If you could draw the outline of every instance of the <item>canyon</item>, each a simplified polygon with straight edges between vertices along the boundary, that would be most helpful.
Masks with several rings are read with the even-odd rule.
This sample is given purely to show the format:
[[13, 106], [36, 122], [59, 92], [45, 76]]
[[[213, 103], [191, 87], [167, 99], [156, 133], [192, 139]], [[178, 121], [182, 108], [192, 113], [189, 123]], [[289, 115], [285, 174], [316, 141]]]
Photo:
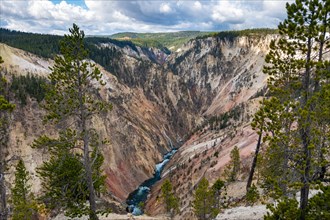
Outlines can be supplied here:
[[[104, 195], [105, 199], [115, 200], [124, 207], [129, 194], [138, 188], [141, 183], [153, 177], [156, 171], [155, 166], [163, 160], [163, 156], [174, 148], [179, 149], [165, 166], [161, 175], [162, 179], [153, 186], [145, 205], [146, 214], [153, 215], [163, 214], [164, 208], [158, 199], [161, 182], [169, 177], [180, 200], [180, 219], [192, 219], [192, 213], [190, 204], [193, 190], [204, 175], [212, 183], [221, 176], [225, 165], [228, 163], [231, 149], [236, 145], [240, 150], [243, 166], [248, 166], [257, 141], [257, 136], [250, 124], [254, 113], [258, 107], [267, 83], [267, 77], [262, 71], [265, 57], [269, 49], [270, 42], [279, 36], [261, 32], [247, 32], [241, 35], [226, 37], [219, 35], [200, 37], [190, 40], [177, 50], [168, 54], [156, 48], [147, 48], [126, 46], [121, 47], [111, 42], [94, 43], [99, 48], [110, 48], [117, 52], [111, 58], [110, 66], [103, 66], [96, 64], [103, 74], [103, 80], [107, 83], [100, 91], [101, 98], [114, 104], [111, 112], [93, 118], [93, 125], [102, 137], [109, 139], [109, 144], [103, 146], [102, 151], [105, 158], [103, 169], [106, 175], [107, 193]], [[16, 154], [23, 159], [32, 178], [34, 193], [39, 194], [40, 182], [35, 169], [48, 157], [47, 152], [31, 148], [32, 141], [41, 134], [57, 135], [57, 126], [45, 125], [42, 120], [45, 113], [34, 99], [29, 98], [25, 106], [20, 105], [13, 97], [16, 107], [11, 117], [8, 147], [1, 152], [9, 158]], [[22, 75], [31, 74], [46, 77], [55, 61], [0, 43], [0, 55], [3, 59], [2, 70], [10, 80], [13, 75]], [[229, 117], [223, 126], [213, 126], [211, 122], [213, 117], [221, 117], [225, 114]], [[13, 166], [10, 166], [9, 174], [7, 179], [9, 184], [13, 181]], [[233, 195], [246, 189], [241, 185], [232, 190]]]

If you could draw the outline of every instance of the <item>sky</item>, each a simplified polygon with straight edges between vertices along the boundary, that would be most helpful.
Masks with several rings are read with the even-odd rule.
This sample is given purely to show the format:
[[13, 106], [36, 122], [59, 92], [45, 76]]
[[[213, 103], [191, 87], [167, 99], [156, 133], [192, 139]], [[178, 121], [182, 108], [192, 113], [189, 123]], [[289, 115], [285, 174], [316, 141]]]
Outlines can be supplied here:
[[254, 28], [276, 28], [278, 24], [286, 18], [285, 0], [169, 0], [144, 0], [140, 1], [122, 0], [0, 0], [0, 27], [27, 32], [40, 33], [57, 34], [62, 35], [68, 32], [68, 28], [72, 27], [72, 23], [76, 23], [87, 35], [108, 35], [121, 32], [167, 32], [192, 30], [201, 31], [211, 31], [238, 30]]

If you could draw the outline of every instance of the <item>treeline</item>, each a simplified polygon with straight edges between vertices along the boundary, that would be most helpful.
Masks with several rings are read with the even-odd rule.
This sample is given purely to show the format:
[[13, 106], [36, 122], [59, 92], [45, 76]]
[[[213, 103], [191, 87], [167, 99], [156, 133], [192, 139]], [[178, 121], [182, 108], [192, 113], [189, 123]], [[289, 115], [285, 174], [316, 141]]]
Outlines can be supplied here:
[[61, 36], [45, 34], [25, 33], [26, 32], [15, 31], [7, 30], [9, 29], [0, 28], [0, 42], [16, 48], [18, 48], [32, 53], [45, 58], [53, 58], [55, 54], [59, 54], [59, 40], [63, 38]]
[[20, 103], [23, 106], [27, 104], [27, 97], [29, 96], [32, 98], [36, 98], [37, 102], [41, 102], [45, 97], [45, 93], [46, 93], [45, 89], [46, 83], [46, 78], [29, 74], [24, 76], [23, 75], [19, 76], [13, 76], [12, 79], [10, 87], [10, 92], [13, 93]]
[[[16, 48], [18, 48], [32, 53], [45, 58], [54, 58], [55, 55], [59, 54], [59, 42], [63, 37], [63, 36], [44, 34], [29, 33], [11, 30], [0, 28], [0, 42]], [[137, 46], [134, 42], [122, 40], [117, 40], [108, 38], [100, 37], [90, 37], [85, 39], [85, 46], [89, 54], [89, 58], [96, 61], [96, 62], [100, 61], [99, 64], [103, 65], [102, 59], [99, 58], [99, 56], [103, 56], [111, 59], [110, 55], [119, 55], [116, 53], [109, 53], [110, 50], [106, 49], [103, 47], [98, 47], [95, 45], [106, 44], [112, 44], [117, 46], [121, 48], [129, 47], [133, 50], [139, 54]], [[138, 43], [137, 41], [138, 46], [143, 48], [152, 47], [159, 47], [159, 45], [151, 43], [150, 44]], [[166, 53], [170, 53], [168, 49], [162, 46], [161, 49]]]
[[261, 28], [259, 29], [250, 29], [234, 31], [227, 31], [217, 32], [201, 36], [199, 36], [195, 39], [204, 39], [210, 37], [215, 37], [217, 38], [231, 40], [231, 41], [236, 38], [242, 36], [249, 36], [262, 35], [273, 34], [277, 34], [279, 33], [277, 29]]
[[[120, 61], [122, 54], [118, 48], [129, 47], [139, 55], [141, 50], [132, 42], [128, 41], [124, 41], [101, 37], [90, 37], [85, 39], [84, 46], [88, 52], [88, 58], [103, 66], [106, 70], [113, 73], [118, 76], [122, 71], [122, 65]], [[7, 44], [13, 47], [21, 49], [45, 58], [54, 58], [59, 52], [59, 41], [64, 38], [61, 36], [42, 34], [27, 33], [0, 28], [0, 33], [1, 37], [0, 42]], [[22, 104], [25, 104], [25, 99], [23, 89], [16, 88], [16, 92]], [[141, 45], [141, 49], [146, 53], [148, 53], [149, 48], [144, 45]], [[141, 68], [142, 72], [147, 64], [141, 61], [141, 65], [136, 68]], [[167, 54], [171, 52], [165, 47], [162, 48], [163, 52]], [[105, 45], [109, 43], [109, 46]], [[155, 59], [154, 62], [158, 62]], [[115, 45], [115, 47], [110, 45]], [[126, 77], [131, 77], [127, 75]]]

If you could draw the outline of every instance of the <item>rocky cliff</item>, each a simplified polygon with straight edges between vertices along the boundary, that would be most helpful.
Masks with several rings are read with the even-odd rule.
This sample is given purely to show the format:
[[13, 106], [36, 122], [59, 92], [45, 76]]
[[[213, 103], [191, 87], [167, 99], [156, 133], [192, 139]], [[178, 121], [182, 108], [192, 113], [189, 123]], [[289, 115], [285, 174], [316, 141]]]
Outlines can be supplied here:
[[[165, 176], [172, 170], [172, 174], [186, 176], [190, 173], [197, 173], [177, 189], [183, 199], [186, 195], [185, 189], [190, 191], [202, 174], [215, 175], [228, 160], [228, 152], [235, 145], [239, 145], [247, 155], [251, 152], [255, 137], [249, 125], [250, 117], [258, 102], [252, 98], [265, 87], [266, 77], [261, 70], [270, 40], [277, 36], [260, 34], [236, 37], [235, 38], [209, 37], [191, 40], [176, 52], [169, 55], [154, 49], [146, 50], [138, 47], [134, 48], [130, 47], [120, 48], [110, 43], [95, 44], [100, 48], [114, 48], [117, 52], [109, 61], [109, 65], [99, 66], [108, 85], [100, 92], [103, 98], [113, 103], [114, 108], [110, 113], [94, 119], [93, 123], [102, 136], [110, 139], [110, 144], [102, 148], [105, 159], [104, 170], [107, 175], [107, 184], [110, 194], [122, 202], [141, 183], [153, 175], [155, 165], [170, 148], [172, 143], [177, 147], [183, 145], [168, 166]], [[23, 157], [29, 170], [33, 174], [34, 190], [38, 191], [39, 184], [35, 169], [48, 154], [29, 147], [34, 138], [43, 133], [56, 135], [56, 127], [46, 127], [42, 122], [43, 112], [34, 99], [29, 99], [26, 106], [18, 106], [13, 113], [7, 156], [18, 155]], [[53, 61], [40, 58], [24, 51], [0, 43], [0, 53], [4, 60], [4, 71], [8, 72], [8, 76], [30, 73], [46, 76]], [[207, 121], [213, 116], [222, 114], [237, 108], [241, 113], [237, 120], [233, 120], [231, 127], [203, 133], [197, 127], [207, 128]], [[199, 158], [199, 162], [206, 164], [203, 168], [187, 166], [190, 170], [183, 169], [179, 172], [178, 167], [200, 154], [210, 157], [215, 151], [219, 151], [221, 156], [204, 162]], [[156, 214], [158, 209], [155, 204], [146, 207]], [[181, 204], [183, 209], [188, 204]], [[178, 184], [186, 179], [182, 178]]]

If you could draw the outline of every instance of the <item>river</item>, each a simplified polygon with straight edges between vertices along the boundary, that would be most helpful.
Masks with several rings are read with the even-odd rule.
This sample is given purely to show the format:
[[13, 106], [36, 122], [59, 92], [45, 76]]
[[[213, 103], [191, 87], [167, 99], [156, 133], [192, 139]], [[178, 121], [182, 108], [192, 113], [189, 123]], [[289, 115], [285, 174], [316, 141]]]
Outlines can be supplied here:
[[143, 214], [143, 212], [139, 206], [139, 204], [144, 203], [147, 199], [150, 192], [150, 188], [157, 182], [161, 179], [161, 174], [165, 166], [169, 161], [172, 156], [177, 152], [177, 151], [176, 147], [169, 152], [163, 156], [163, 160], [155, 166], [155, 172], [153, 177], [143, 182], [136, 190], [129, 194], [128, 198], [127, 198], [126, 202], [128, 205], [128, 210], [134, 215], [139, 215]]

